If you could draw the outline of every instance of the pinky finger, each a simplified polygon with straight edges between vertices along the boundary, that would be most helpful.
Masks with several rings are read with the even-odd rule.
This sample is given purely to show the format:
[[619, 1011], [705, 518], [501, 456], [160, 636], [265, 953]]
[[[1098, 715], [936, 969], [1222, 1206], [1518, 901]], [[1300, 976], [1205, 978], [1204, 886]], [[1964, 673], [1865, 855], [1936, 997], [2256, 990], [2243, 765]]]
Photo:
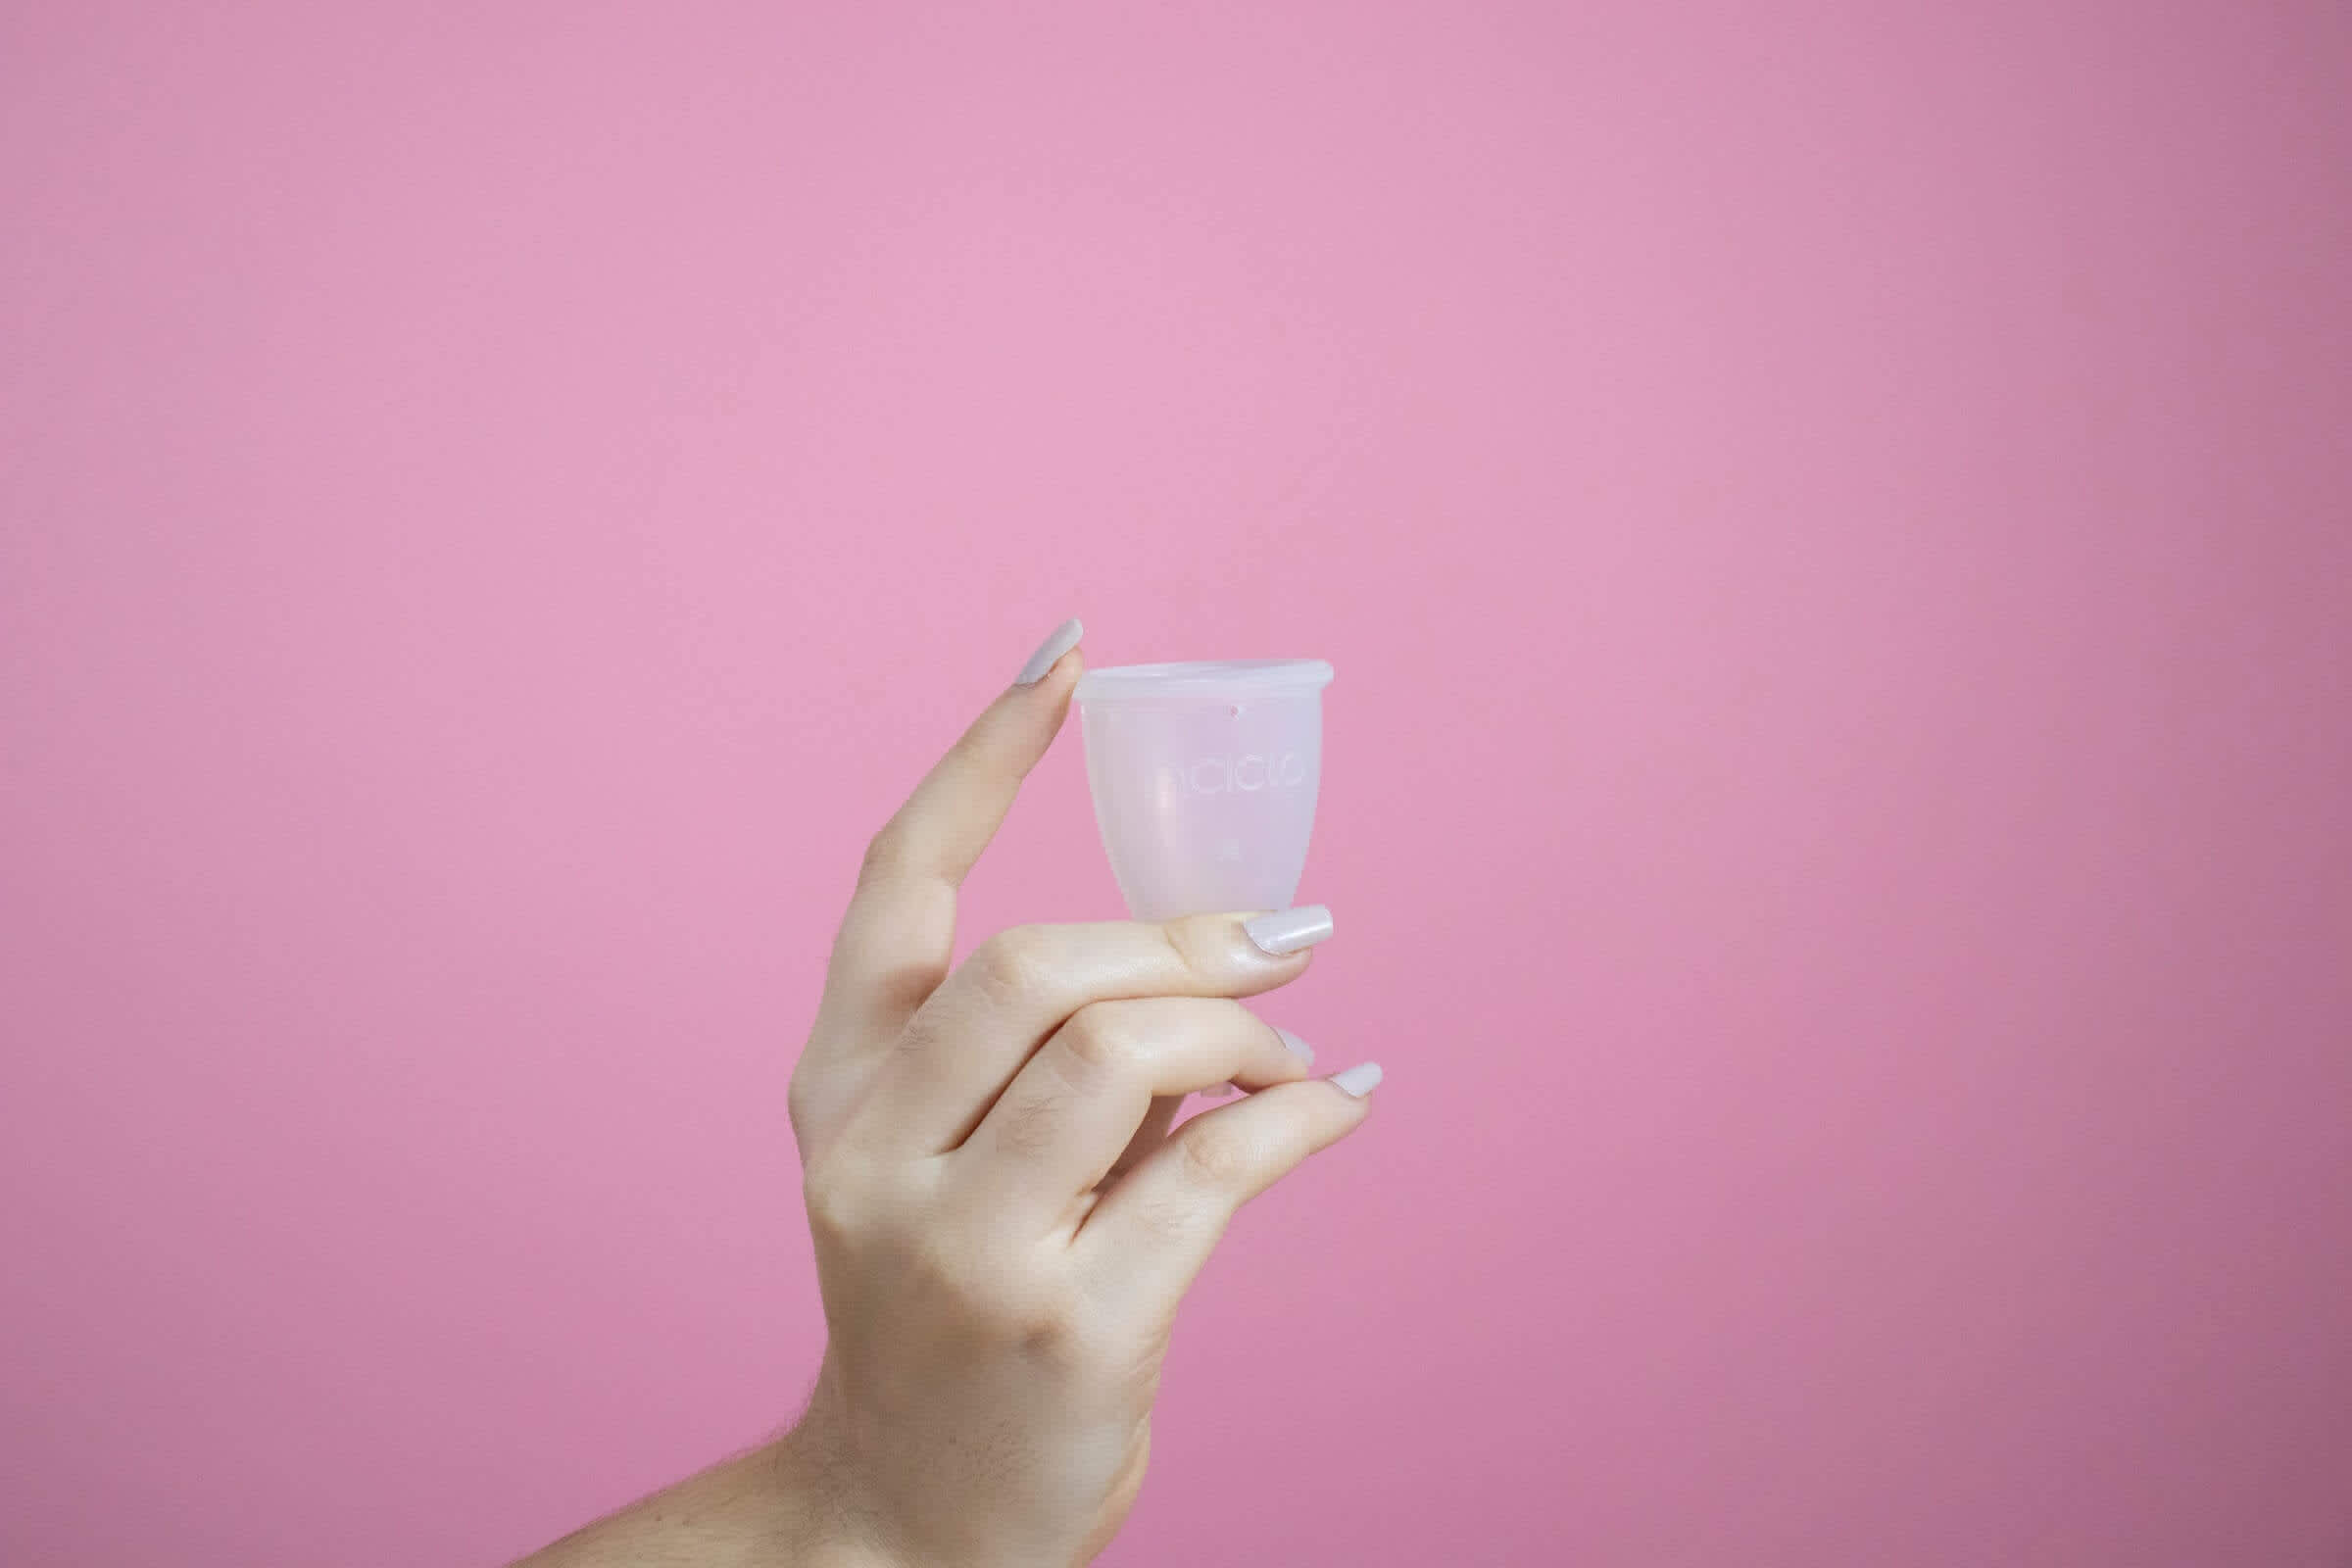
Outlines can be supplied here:
[[1311, 1156], [1353, 1131], [1370, 1113], [1370, 1089], [1380, 1081], [1379, 1067], [1367, 1062], [1328, 1078], [1277, 1085], [1192, 1118], [1107, 1189], [1070, 1244], [1102, 1294], [1125, 1296], [1138, 1310], [1171, 1310], [1207, 1259], [1236, 1210]]

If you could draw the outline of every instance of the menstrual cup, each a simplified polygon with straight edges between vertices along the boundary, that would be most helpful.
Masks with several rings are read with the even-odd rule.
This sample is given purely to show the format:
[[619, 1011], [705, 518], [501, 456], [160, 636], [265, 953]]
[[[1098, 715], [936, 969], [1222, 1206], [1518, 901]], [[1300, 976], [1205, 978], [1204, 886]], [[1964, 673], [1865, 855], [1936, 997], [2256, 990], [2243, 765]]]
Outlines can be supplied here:
[[1112, 871], [1133, 918], [1153, 921], [1191, 913], [1290, 907], [1303, 869], [1320, 784], [1321, 690], [1334, 676], [1332, 664], [1315, 659], [1146, 664], [1089, 669], [1076, 686], [1091, 794]]

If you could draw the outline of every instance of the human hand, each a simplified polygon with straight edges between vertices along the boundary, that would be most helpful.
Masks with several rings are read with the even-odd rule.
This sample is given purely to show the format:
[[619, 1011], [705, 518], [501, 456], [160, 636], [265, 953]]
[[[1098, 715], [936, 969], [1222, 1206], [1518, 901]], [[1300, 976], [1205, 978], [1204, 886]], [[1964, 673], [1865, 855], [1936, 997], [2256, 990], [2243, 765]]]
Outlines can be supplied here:
[[[1084, 1563], [1108, 1542], [1134, 1501], [1146, 1468], [1152, 1409], [1176, 1306], [1239, 1205], [1365, 1120], [1377, 1065], [1310, 1081], [1305, 1048], [1234, 1001], [1298, 979], [1332, 925], [1322, 909], [1202, 915], [1157, 923], [1030, 925], [993, 935], [951, 971], [957, 889], [1062, 723], [1080, 667], [1073, 622], [1039, 652], [1051, 664], [996, 699], [872, 840], [831, 956], [824, 994], [789, 1096], [830, 1337], [808, 1411], [786, 1442], [794, 1472], [814, 1487], [843, 1559], [970, 1568]], [[1167, 1130], [1182, 1096], [1229, 1081], [1252, 1093]]]

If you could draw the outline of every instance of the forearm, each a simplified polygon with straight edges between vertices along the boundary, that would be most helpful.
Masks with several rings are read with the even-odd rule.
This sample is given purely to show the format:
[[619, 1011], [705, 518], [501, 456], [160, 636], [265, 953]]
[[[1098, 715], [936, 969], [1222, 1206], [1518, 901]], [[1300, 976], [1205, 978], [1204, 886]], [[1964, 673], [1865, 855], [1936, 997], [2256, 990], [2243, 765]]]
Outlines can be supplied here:
[[883, 1556], [856, 1538], [829, 1494], [824, 1466], [799, 1435], [790, 1435], [718, 1464], [578, 1530], [515, 1564], [514, 1568], [895, 1568]]

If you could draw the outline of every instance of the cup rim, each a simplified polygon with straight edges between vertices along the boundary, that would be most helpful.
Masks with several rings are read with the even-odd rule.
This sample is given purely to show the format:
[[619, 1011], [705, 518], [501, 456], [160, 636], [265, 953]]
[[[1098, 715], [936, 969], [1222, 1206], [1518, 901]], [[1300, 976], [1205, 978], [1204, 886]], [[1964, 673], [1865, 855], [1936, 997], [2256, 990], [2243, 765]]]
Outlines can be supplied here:
[[1330, 662], [1310, 658], [1152, 663], [1090, 668], [1081, 675], [1074, 694], [1078, 701], [1113, 701], [1175, 697], [1242, 698], [1317, 692], [1335, 677]]

